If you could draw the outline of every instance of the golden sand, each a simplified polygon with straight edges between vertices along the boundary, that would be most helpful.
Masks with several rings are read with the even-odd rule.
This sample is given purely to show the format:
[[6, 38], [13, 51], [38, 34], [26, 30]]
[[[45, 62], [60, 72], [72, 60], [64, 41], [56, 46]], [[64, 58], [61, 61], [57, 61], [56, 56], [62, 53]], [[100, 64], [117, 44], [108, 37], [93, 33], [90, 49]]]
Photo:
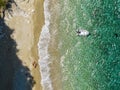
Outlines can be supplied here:
[[[12, 5], [13, 12], [13, 16], [9, 16], [11, 15], [8, 13], [6, 13], [5, 19], [5, 23], [12, 29], [14, 29], [14, 31], [12, 35], [11, 36], [16, 43], [17, 43], [17, 47], [16, 47], [19, 51], [17, 52], [17, 56], [21, 61], [23, 65], [24, 66], [28, 67], [32, 76], [36, 83], [35, 84], [33, 87], [33, 90], [42, 90], [42, 88], [40, 84], [40, 72], [38, 62], [38, 49], [37, 45], [38, 43], [41, 30], [44, 23], [43, 6], [43, 1], [45, 0], [30, 0], [28, 3], [27, 1], [19, 2], [19, 0], [16, 0], [16, 2], [20, 10], [17, 9], [15, 5]], [[33, 4], [34, 2], [34, 6]]]
[[[43, 7], [43, 4], [44, 0], [37, 0], [35, 3], [35, 9], [36, 11], [33, 17], [34, 19], [34, 44], [32, 48], [32, 57], [34, 57], [34, 61], [35, 59], [37, 63], [39, 58], [38, 55], [38, 49], [37, 45], [38, 43], [41, 30], [44, 23]], [[42, 90], [42, 88], [40, 84], [40, 79], [41, 81], [40, 77], [40, 73], [39, 70], [40, 72], [39, 68], [40, 70], [39, 65], [37, 68], [33, 68], [32, 72], [32, 76], [33, 75], [36, 82], [35, 86], [34, 87], [35, 89], [33, 90]]]

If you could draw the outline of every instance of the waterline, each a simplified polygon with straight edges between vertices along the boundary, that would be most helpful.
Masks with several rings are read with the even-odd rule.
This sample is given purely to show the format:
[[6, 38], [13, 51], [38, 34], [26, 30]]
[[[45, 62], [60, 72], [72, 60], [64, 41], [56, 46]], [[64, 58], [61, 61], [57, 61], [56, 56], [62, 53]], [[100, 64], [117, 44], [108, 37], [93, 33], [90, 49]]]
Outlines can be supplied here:
[[44, 2], [44, 12], [45, 20], [45, 24], [42, 29], [38, 45], [39, 57], [40, 57], [39, 62], [40, 68], [41, 78], [42, 76], [41, 81], [41, 83], [43, 87], [43, 90], [53, 90], [51, 81], [50, 77], [50, 73], [49, 62], [50, 64], [49, 58], [48, 47], [50, 39], [49, 27], [50, 23], [50, 14], [48, 9], [49, 3], [49, 2], [50, 1], [46, 0]]

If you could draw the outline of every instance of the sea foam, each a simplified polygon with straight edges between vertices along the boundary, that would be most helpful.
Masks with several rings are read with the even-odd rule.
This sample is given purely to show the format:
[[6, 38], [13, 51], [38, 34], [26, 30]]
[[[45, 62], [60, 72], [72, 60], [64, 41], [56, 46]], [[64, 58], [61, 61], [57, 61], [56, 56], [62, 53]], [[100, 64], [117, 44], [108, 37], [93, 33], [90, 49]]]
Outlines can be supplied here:
[[41, 82], [43, 89], [44, 90], [53, 90], [52, 83], [50, 77], [50, 73], [49, 62], [50, 64], [48, 49], [50, 38], [49, 28], [50, 22], [50, 13], [48, 9], [49, 2], [50, 1], [46, 0], [44, 2], [44, 12], [45, 20], [45, 24], [42, 29], [38, 45], [39, 57], [40, 72], [41, 74]]

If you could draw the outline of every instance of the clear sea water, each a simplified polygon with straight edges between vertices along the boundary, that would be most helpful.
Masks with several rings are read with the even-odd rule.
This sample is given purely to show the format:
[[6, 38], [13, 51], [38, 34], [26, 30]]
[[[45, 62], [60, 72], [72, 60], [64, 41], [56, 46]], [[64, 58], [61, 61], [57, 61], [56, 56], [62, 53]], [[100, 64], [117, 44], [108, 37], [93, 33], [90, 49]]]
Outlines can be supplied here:
[[[41, 82], [44, 88], [44, 90], [120, 90], [120, 0], [58, 0], [60, 1], [52, 0], [44, 0], [48, 3], [43, 5], [47, 5], [46, 8], [47, 8], [45, 13], [46, 17], [45, 19], [46, 21], [45, 25], [47, 29], [43, 28], [42, 31], [40, 39], [44, 35], [45, 31], [48, 33], [44, 38], [39, 40], [41, 41], [39, 42], [44, 44], [40, 44], [39, 43], [40, 50], [44, 49], [41, 51], [40, 56], [43, 52], [46, 54], [42, 54], [40, 61], [41, 73], [44, 73], [43, 77]], [[80, 28], [84, 29], [90, 32], [90, 36], [77, 36], [76, 34], [76, 30]], [[47, 40], [45, 39], [49, 40], [47, 43], [43, 43]], [[43, 59], [46, 57], [48, 59]], [[60, 85], [55, 85], [55, 84], [59, 84]], [[57, 75], [54, 73], [58, 73]], [[47, 38], [48, 35], [48, 39]]]

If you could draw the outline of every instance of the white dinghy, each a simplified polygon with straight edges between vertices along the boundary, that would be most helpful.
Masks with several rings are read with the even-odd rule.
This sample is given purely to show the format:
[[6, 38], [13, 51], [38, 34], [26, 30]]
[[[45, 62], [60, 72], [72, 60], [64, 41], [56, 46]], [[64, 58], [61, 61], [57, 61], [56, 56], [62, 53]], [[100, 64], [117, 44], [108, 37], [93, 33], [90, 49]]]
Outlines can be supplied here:
[[89, 31], [81, 29], [78, 29], [77, 34], [79, 36], [88, 36], [90, 34]]

